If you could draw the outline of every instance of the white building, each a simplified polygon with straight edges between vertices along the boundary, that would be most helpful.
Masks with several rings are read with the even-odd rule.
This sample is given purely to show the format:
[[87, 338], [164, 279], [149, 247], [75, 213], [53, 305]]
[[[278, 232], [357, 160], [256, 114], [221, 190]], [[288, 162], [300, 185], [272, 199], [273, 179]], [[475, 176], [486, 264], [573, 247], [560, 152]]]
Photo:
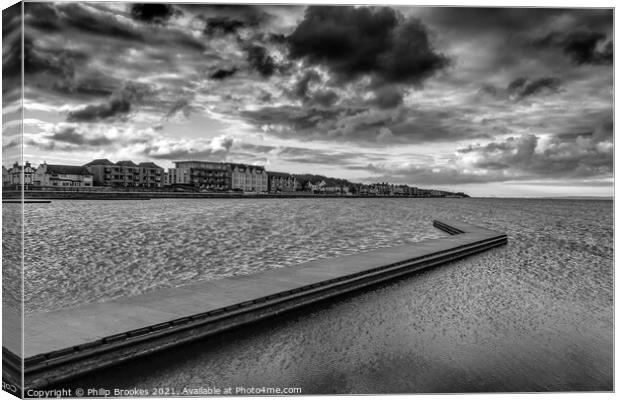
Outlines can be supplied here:
[[82, 166], [59, 165], [55, 165], [43, 163], [36, 170], [34, 177], [34, 184], [44, 186], [73, 187], [93, 187], [93, 174], [90, 173], [86, 167]]
[[7, 170], [8, 176], [7, 183], [10, 185], [23, 185], [21, 184], [29, 185], [33, 184], [33, 180], [35, 172], [35, 168], [31, 166], [30, 162], [26, 162], [23, 167], [16, 162], [15, 162], [11, 168]]

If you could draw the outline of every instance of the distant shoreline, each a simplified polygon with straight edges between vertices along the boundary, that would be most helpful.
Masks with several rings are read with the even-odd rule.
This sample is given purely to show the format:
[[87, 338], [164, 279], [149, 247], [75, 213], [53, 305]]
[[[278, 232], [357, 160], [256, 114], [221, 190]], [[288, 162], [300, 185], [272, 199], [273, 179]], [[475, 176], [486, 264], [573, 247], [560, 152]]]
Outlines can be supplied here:
[[[119, 192], [79, 191], [74, 192], [70, 191], [24, 191], [24, 199], [69, 200], [143, 200], [167, 198], [185, 199], [202, 198], [239, 199], [250, 199], [263, 198], [267, 199], [298, 198], [464, 198], [456, 196], [430, 196], [394, 195], [353, 195], [331, 194], [294, 193], [272, 194], [263, 193], [259, 194], [225, 193], [176, 192], [149, 192], [139, 191], [133, 192], [123, 191]], [[2, 196], [3, 200], [18, 199], [21, 197], [21, 191], [3, 191]]]
[[[444, 196], [385, 195], [354, 195], [332, 194], [292, 193], [273, 194], [264, 193], [260, 194], [250, 193], [246, 194], [240, 193], [171, 192], [159, 191], [160, 192], [130, 191], [109, 192], [99, 191], [25, 191], [24, 199], [29, 200], [105, 200], [144, 200], [169, 198], [186, 199], [206, 198], [219, 199], [254, 199], [258, 198], [265, 199], [304, 198], [436, 198], [454, 198], [497, 199], [544, 200], [570, 200], [613, 201], [613, 196], [578, 196], [556, 197], [507, 197], [485, 196], [476, 197]], [[21, 196], [21, 191], [12, 190], [2, 192], [2, 200], [19, 200]]]

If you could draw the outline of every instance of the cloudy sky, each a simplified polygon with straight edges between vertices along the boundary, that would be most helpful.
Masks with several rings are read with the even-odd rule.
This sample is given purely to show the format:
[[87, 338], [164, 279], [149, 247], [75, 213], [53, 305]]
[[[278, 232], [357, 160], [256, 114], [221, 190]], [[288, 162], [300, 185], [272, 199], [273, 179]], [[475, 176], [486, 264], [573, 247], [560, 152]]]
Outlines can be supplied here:
[[[260, 164], [273, 171], [322, 174], [362, 182], [384, 181], [462, 191], [477, 196], [613, 195], [613, 15], [611, 10], [498, 8], [493, 9], [388, 7], [172, 4], [92, 3], [25, 3], [25, 85], [24, 158], [32, 162], [82, 164], [94, 159], [152, 161], [169, 168], [174, 160], [221, 160]], [[19, 72], [19, 15], [3, 14], [3, 95], [4, 111], [3, 146], [5, 166], [19, 145], [19, 126], [9, 121], [18, 114], [19, 90], [10, 84]]]

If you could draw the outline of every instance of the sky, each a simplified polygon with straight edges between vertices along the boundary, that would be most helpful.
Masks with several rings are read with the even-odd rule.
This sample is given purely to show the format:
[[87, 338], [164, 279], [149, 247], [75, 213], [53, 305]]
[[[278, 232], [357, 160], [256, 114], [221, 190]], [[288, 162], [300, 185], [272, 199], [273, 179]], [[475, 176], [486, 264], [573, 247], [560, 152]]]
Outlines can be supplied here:
[[[613, 13], [610, 9], [394, 7], [345, 6], [94, 3], [67, 2], [59, 3], [25, 3], [23, 158], [37, 165], [42, 162], [81, 165], [93, 159], [152, 161], [167, 169], [177, 160], [230, 161], [264, 165], [268, 171], [320, 174], [360, 182], [386, 182], [464, 192], [476, 196], [518, 197], [559, 196], [613, 196]], [[19, 87], [11, 83], [20, 78], [19, 13], [3, 12], [3, 159], [5, 166], [20, 149]]]

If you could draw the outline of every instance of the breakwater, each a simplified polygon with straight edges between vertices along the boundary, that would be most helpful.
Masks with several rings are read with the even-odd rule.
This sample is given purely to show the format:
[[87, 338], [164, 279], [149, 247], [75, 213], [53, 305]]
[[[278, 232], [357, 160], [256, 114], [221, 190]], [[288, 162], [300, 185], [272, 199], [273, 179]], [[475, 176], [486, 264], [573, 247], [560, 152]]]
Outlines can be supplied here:
[[[296, 265], [288, 268], [200, 283], [184, 287], [158, 290], [138, 296], [127, 297], [103, 303], [94, 303], [67, 309], [28, 315], [25, 321], [24, 353], [26, 388], [41, 387], [101, 368], [259, 320], [422, 269], [459, 259], [507, 243], [506, 235], [464, 223], [435, 221], [434, 225], [454, 235], [446, 238], [425, 240], [420, 242]], [[20, 360], [11, 349], [4, 349], [3, 356], [7, 365], [19, 365]]]

